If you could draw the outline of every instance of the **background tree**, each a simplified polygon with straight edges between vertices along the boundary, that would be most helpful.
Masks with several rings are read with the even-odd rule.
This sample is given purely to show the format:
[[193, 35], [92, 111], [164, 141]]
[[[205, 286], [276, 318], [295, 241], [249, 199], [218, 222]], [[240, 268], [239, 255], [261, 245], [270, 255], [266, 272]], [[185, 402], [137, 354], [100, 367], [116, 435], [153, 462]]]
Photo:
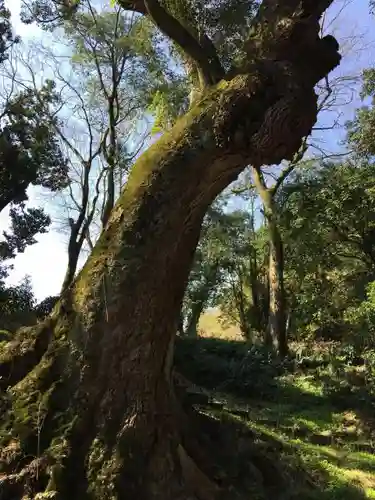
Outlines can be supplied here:
[[[265, 228], [269, 235], [269, 252], [268, 277], [269, 303], [268, 327], [265, 333], [265, 341], [268, 346], [274, 345], [284, 357], [288, 351], [287, 328], [291, 316], [284, 284], [284, 253], [282, 236], [278, 224], [278, 217], [282, 208], [277, 202], [277, 192], [296, 170], [310, 166], [314, 159], [330, 157], [332, 153], [327, 148], [325, 144], [325, 135], [331, 131], [344, 128], [343, 111], [353, 98], [353, 91], [359, 79], [357, 72], [352, 68], [350, 74], [336, 74], [328, 76], [317, 85], [316, 89], [319, 96], [319, 124], [313, 128], [311, 136], [305, 138], [301, 147], [292, 161], [285, 161], [280, 165], [274, 165], [272, 169], [250, 166], [247, 178], [240, 190], [236, 189], [237, 193], [243, 193], [255, 187], [261, 199], [263, 215], [257, 218], [265, 218], [266, 224]], [[345, 57], [356, 58], [361, 51], [361, 35], [356, 33], [350, 36], [343, 50]], [[330, 29], [338, 23], [349, 2], [344, 1], [332, 19], [324, 18], [321, 24], [321, 33], [326, 32], [326, 23]]]
[[[281, 221], [282, 231], [287, 242], [287, 281], [293, 306], [293, 316], [298, 330], [313, 324], [320, 329], [325, 329], [328, 337], [333, 330], [340, 336], [340, 322], [345, 309], [353, 296], [362, 297], [365, 284], [363, 279], [365, 275], [371, 276], [373, 264], [370, 257], [366, 252], [366, 242], [372, 231], [373, 204], [372, 195], [373, 182], [371, 169], [366, 169], [348, 164], [334, 164], [330, 163], [309, 172], [305, 180], [301, 179], [285, 187], [285, 199]], [[362, 294], [357, 287], [362, 279]]]
[[[270, 346], [275, 345], [281, 356], [286, 356], [288, 352], [287, 327], [288, 310], [287, 299], [284, 283], [284, 246], [282, 236], [277, 223], [282, 208], [277, 202], [279, 189], [286, 183], [296, 170], [308, 168], [312, 164], [314, 157], [322, 159], [329, 156], [319, 142], [316, 132], [323, 129], [318, 126], [315, 131], [314, 127], [311, 136], [305, 138], [300, 149], [292, 160], [281, 165], [271, 173], [263, 171], [261, 167], [251, 167], [252, 179], [249, 185], [251, 189], [255, 186], [261, 199], [269, 237], [269, 306], [268, 325], [266, 333], [266, 344]], [[323, 83], [318, 85], [319, 100], [318, 109], [318, 116], [331, 115], [327, 124], [323, 127], [326, 132], [344, 125], [340, 123], [340, 117], [342, 106], [351, 99], [351, 87], [358, 77], [354, 74], [333, 78], [332, 82], [327, 75]]]
[[358, 158], [368, 159], [373, 161], [375, 154], [375, 143], [374, 139], [375, 121], [375, 68], [370, 68], [365, 70], [363, 76], [363, 85], [361, 95], [363, 100], [367, 98], [370, 102], [370, 105], [361, 107], [357, 112], [354, 120], [348, 122], [348, 137], [349, 143], [353, 146]]
[[16, 286], [6, 286], [3, 279], [0, 277], [0, 320], [2, 329], [13, 331], [20, 327], [20, 326], [31, 325], [35, 323], [35, 316], [34, 312], [35, 300], [30, 279], [26, 276], [20, 284]]
[[[367, 320], [367, 330], [371, 330], [368, 313], [371, 308], [371, 285], [374, 273], [373, 244], [374, 218], [374, 167], [371, 151], [372, 137], [371, 133], [372, 105], [358, 110], [354, 120], [348, 123], [348, 141], [354, 152], [346, 161], [327, 161], [314, 163], [309, 169], [299, 170], [291, 182], [284, 187], [280, 194], [279, 203], [282, 207], [280, 222], [287, 245], [288, 260], [287, 271], [287, 283], [289, 298], [293, 303], [294, 335], [309, 335], [316, 337], [345, 339], [352, 338], [353, 332], [357, 332], [359, 338], [363, 340], [366, 328], [359, 334], [353, 323], [356, 319], [362, 327]], [[364, 73], [364, 87], [362, 95], [371, 95], [371, 70]]]
[[221, 278], [223, 265], [220, 244], [220, 240], [221, 220], [224, 216], [220, 205], [216, 205], [210, 208], [204, 220], [202, 228], [201, 237], [196, 250], [193, 264], [185, 294], [182, 311], [182, 332], [191, 337], [196, 337], [198, 333], [198, 326], [199, 320], [206, 307], [214, 303], [214, 295]]
[[[36, 244], [36, 234], [46, 232], [51, 220], [42, 208], [26, 208], [27, 190], [30, 184], [46, 187], [53, 192], [62, 189], [68, 185], [67, 164], [56, 139], [53, 128], [47, 121], [46, 114], [52, 105], [58, 101], [52, 83], [32, 90], [19, 91], [16, 87], [15, 76], [11, 71], [9, 80], [5, 79], [0, 126], [0, 211], [9, 208], [10, 228], [2, 232], [0, 243], [0, 288], [1, 292], [0, 307], [0, 315], [4, 325], [7, 319], [19, 311], [18, 319], [25, 322], [30, 321], [23, 313], [32, 311], [34, 300], [30, 282], [27, 278], [17, 287], [7, 287], [5, 280], [8, 276], [10, 267], [9, 259], [14, 259], [17, 253], [22, 253], [28, 245]], [[3, 68], [7, 64], [13, 46], [20, 44], [20, 39], [13, 35], [9, 12], [4, 6], [4, 2], [0, 2], [0, 62]]]
[[0, 162], [1, 166], [0, 173], [0, 210], [4, 209], [9, 203], [26, 201], [27, 197], [26, 191], [30, 184], [43, 186], [54, 191], [61, 189], [67, 185], [67, 166], [66, 161], [62, 154], [53, 128], [50, 124], [49, 116], [46, 112], [50, 105], [56, 102], [57, 97], [54, 91], [53, 83], [51, 82], [39, 90], [28, 90], [21, 92], [5, 102], [2, 114], [2, 124], [0, 134]]
[[[145, 135], [141, 130], [141, 115], [151, 103], [153, 93], [166, 81], [161, 70], [165, 67], [164, 57], [156, 58], [155, 31], [151, 23], [123, 11], [118, 6], [114, 9], [97, 9], [91, 0], [85, 0], [80, 11], [65, 24], [63, 39], [56, 37], [56, 55], [50, 47], [35, 46], [26, 57], [19, 55], [30, 76], [30, 83], [23, 80], [24, 85], [30, 84], [34, 89], [37, 85], [35, 60], [39, 59], [41, 68], [44, 72], [51, 71], [57, 85], [62, 106], [58, 105], [50, 112], [50, 120], [69, 159], [69, 190], [61, 194], [65, 215], [65, 225], [69, 222], [68, 265], [62, 289], [67, 288], [73, 280], [85, 241], [91, 251], [102, 226], [106, 225], [113, 206], [126, 180], [129, 168], [145, 142]], [[55, 124], [57, 116], [61, 121]]]
[[228, 321], [237, 323], [245, 338], [249, 340], [254, 340], [257, 334], [264, 335], [268, 316], [268, 284], [264, 266], [264, 240], [261, 229], [257, 230], [255, 224], [257, 214], [256, 199], [253, 190], [248, 197], [250, 209], [232, 211], [226, 215], [223, 224], [222, 251], [226, 258], [223, 264], [225, 272], [225, 277], [219, 290], [217, 304], [220, 308], [224, 324]]

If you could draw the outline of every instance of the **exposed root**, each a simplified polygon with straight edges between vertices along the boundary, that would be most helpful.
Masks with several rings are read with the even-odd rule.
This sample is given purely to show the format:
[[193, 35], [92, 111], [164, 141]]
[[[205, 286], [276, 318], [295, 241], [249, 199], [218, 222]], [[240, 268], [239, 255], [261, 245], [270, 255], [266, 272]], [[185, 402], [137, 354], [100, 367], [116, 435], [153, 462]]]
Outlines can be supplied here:
[[213, 500], [217, 498], [220, 492], [219, 487], [208, 478], [199, 468], [192, 458], [187, 453], [185, 449], [180, 444], [178, 447], [178, 454], [184, 479], [199, 500]]
[[[237, 455], [235, 434], [228, 429], [226, 423], [192, 411], [191, 414], [176, 414], [165, 429], [163, 420], [155, 427], [151, 426], [158, 423], [143, 420], [142, 416], [130, 422], [126, 431], [113, 442], [97, 430], [84, 428], [76, 422], [70, 432], [64, 435], [58, 428], [54, 430], [56, 436], [38, 458], [22, 455], [24, 451], [17, 441], [10, 441], [3, 451], [0, 470], [0, 500], [32, 500], [48, 498], [83, 500], [87, 497], [98, 500], [103, 498], [118, 499], [124, 498], [124, 494], [139, 500], [208, 500], [247, 498], [236, 495], [231, 488], [235, 477], [227, 479], [221, 473], [229, 457]], [[7, 455], [7, 467], [3, 466]]]
[[25, 377], [40, 361], [47, 349], [52, 338], [55, 324], [55, 320], [49, 318], [44, 322], [36, 326], [23, 328], [18, 331], [14, 339], [7, 343], [0, 352], [0, 390], [5, 390], [9, 387], [13, 386]]
[[0, 473], [0, 498], [3, 500], [15, 500], [23, 498], [28, 498], [28, 495], [33, 495], [29, 498], [34, 498], [33, 496], [36, 491], [44, 490], [46, 484], [47, 476], [46, 472], [47, 466], [47, 462], [45, 458], [39, 458], [33, 460], [18, 472], [11, 474]]
[[[55, 329], [54, 341], [50, 342], [50, 333], [44, 323], [37, 333], [44, 338], [43, 348], [34, 353], [34, 360], [39, 358], [39, 363], [25, 376], [2, 395], [3, 424], [1, 430], [0, 473], [0, 500], [11, 500], [51, 498], [82, 500], [87, 497], [98, 500], [102, 498], [117, 499], [127, 496], [141, 500], [217, 500], [227, 486], [217, 481], [217, 469], [212, 460], [221, 449], [203, 432], [195, 411], [184, 410], [168, 388], [168, 379], [150, 380], [146, 391], [141, 378], [134, 387], [113, 386], [113, 378], [96, 380], [94, 371], [89, 373], [83, 382], [81, 358], [75, 357], [66, 338]], [[34, 338], [27, 346], [26, 352], [41, 343]], [[22, 373], [19, 368], [17, 377], [12, 375], [11, 379], [14, 383]], [[20, 337], [13, 349], [23, 345]]]

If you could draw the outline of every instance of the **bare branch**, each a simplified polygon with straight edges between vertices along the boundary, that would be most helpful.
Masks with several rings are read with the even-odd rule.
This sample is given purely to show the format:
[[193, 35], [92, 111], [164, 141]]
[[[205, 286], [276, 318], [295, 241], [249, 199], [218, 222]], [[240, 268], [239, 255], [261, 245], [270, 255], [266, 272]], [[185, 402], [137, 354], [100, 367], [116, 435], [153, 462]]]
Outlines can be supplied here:
[[271, 196], [275, 196], [275, 195], [280, 187], [286, 179], [296, 168], [303, 158], [308, 148], [307, 141], [305, 137], [299, 151], [295, 155], [293, 159], [289, 164], [281, 173], [278, 177], [276, 181], [275, 185], [270, 188]]
[[[222, 67], [213, 44], [209, 42], [207, 37], [204, 38], [204, 46], [201, 45], [180, 22], [163, 8], [158, 0], [144, 0], [145, 7], [149, 16], [163, 33], [180, 46], [184, 51], [197, 65], [206, 85], [214, 84], [221, 80], [224, 76], [225, 72]], [[120, 0], [120, 4], [122, 5], [122, 0]]]

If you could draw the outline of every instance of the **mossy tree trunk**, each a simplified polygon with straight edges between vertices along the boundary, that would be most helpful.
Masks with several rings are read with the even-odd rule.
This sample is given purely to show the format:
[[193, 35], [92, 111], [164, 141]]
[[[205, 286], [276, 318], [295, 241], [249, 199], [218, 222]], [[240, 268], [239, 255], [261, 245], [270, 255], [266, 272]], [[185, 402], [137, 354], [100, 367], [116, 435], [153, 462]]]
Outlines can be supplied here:
[[[340, 61], [337, 51], [329, 52], [318, 36], [318, 19], [331, 1], [288, 1], [280, 7], [261, 10], [254, 27], [251, 53], [263, 58], [256, 63], [245, 65], [239, 73], [206, 89], [205, 96], [167, 133], [141, 156], [132, 170], [128, 183], [90, 257], [72, 285], [67, 289], [49, 319], [35, 328], [22, 329], [0, 353], [0, 440], [0, 497], [4, 500], [35, 498], [38, 492], [48, 493], [52, 499], [104, 499], [179, 500], [216, 498], [219, 490], [206, 473], [203, 456], [175, 397], [171, 382], [173, 346], [183, 296], [205, 212], [215, 196], [249, 164], [262, 165], [279, 163], [284, 158], [291, 158], [315, 122], [317, 109], [314, 84]], [[279, 24], [280, 16], [292, 21]], [[313, 62], [308, 56], [311, 51], [317, 56]]]
[[288, 353], [287, 329], [286, 300], [286, 295], [284, 285], [284, 267], [283, 244], [277, 225], [272, 218], [269, 221], [270, 242], [269, 263], [269, 282], [270, 286], [269, 295], [269, 321], [268, 328], [270, 336], [275, 342], [281, 357], [285, 357]]
[[283, 244], [276, 220], [277, 216], [274, 198], [275, 192], [273, 188], [268, 188], [266, 184], [262, 173], [259, 168], [253, 168], [254, 177], [254, 181], [263, 204], [264, 212], [267, 222], [269, 246], [269, 265], [268, 272], [269, 296], [268, 319], [268, 325], [265, 332], [265, 344], [271, 347], [275, 346], [282, 358], [288, 355], [288, 346], [286, 324], [287, 317], [286, 314], [286, 294], [284, 284], [284, 259]]

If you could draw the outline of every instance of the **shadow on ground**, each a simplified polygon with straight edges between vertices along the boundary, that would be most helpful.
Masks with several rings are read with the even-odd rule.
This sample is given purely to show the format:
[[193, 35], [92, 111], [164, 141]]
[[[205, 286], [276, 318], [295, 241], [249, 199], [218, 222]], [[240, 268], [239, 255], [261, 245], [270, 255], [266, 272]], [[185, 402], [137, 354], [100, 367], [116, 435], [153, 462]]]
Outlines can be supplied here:
[[362, 385], [359, 390], [353, 389], [345, 378], [343, 370], [332, 369], [331, 364], [317, 365], [312, 369], [302, 370], [297, 367], [295, 361], [280, 362], [275, 355], [261, 348], [249, 347], [246, 343], [221, 339], [205, 338], [201, 339], [178, 339], [175, 360], [177, 369], [196, 384], [205, 388], [210, 395], [210, 402], [199, 406], [200, 411], [225, 424], [221, 429], [228, 436], [226, 445], [229, 455], [219, 467], [241, 493], [241, 498], [289, 500], [348, 500], [375, 499], [375, 427], [371, 420], [373, 396], [369, 388]]

